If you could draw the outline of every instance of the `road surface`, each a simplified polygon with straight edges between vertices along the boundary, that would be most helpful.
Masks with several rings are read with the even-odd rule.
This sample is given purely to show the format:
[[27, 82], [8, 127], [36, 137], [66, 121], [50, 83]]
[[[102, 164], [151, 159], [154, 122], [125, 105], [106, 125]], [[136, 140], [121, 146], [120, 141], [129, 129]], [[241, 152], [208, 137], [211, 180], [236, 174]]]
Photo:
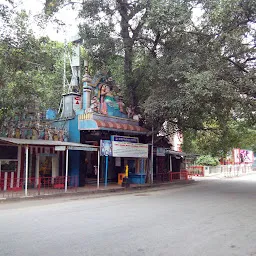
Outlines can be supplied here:
[[192, 185], [179, 187], [175, 186], [166, 190], [137, 192], [134, 194], [118, 195], [96, 198], [76, 198], [6, 203], [0, 203], [0, 256], [67, 256], [131, 255], [204, 256], [221, 256], [225, 255], [250, 256], [256, 255], [256, 176], [252, 176], [255, 180], [240, 178], [225, 180], [202, 180]]

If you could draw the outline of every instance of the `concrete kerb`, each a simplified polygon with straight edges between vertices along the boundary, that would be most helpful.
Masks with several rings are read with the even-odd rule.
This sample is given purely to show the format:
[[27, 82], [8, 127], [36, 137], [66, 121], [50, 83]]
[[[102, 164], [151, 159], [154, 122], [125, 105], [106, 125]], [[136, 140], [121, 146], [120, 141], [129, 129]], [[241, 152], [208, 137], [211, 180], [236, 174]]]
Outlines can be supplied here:
[[122, 195], [130, 193], [137, 193], [140, 191], [149, 191], [164, 190], [173, 187], [181, 186], [180, 187], [194, 184], [197, 182], [194, 180], [190, 180], [184, 181], [186, 180], [182, 181], [178, 181], [169, 183], [161, 183], [144, 185], [142, 186], [140, 185], [127, 188], [120, 187], [107, 189], [98, 189], [86, 191], [70, 192], [57, 194], [43, 195], [39, 195], [24, 197], [25, 196], [20, 197], [8, 198], [0, 198], [0, 203], [11, 202], [25, 201], [30, 200], [28, 201], [37, 200], [41, 200], [63, 198], [73, 198], [77, 197], [78, 198], [83, 196], [98, 197], [102, 197], [109, 196], [115, 194]]

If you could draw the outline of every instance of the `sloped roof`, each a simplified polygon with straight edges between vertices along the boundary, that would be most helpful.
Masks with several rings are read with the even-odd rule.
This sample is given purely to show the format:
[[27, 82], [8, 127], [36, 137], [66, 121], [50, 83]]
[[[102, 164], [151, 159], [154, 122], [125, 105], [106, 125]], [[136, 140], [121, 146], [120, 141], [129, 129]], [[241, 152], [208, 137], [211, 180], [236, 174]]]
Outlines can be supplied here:
[[84, 148], [86, 151], [86, 148], [97, 148], [97, 146], [94, 146], [86, 144], [70, 142], [56, 141], [44, 140], [40, 140], [24, 139], [12, 138], [0, 137], [0, 143], [18, 145], [24, 145], [43, 146], [60, 146], [71, 147]]

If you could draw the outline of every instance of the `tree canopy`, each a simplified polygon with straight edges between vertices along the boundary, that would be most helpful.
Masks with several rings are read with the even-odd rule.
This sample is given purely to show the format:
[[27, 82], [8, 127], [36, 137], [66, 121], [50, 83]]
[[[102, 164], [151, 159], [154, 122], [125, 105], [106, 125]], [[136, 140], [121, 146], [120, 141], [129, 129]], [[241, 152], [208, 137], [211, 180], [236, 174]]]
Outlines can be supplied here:
[[[245, 0], [117, 0], [92, 0], [82, 1], [60, 0], [45, 0], [45, 14], [50, 16], [61, 8], [69, 4], [80, 6], [79, 16], [82, 20], [80, 30], [91, 65], [94, 70], [107, 66], [124, 89], [126, 102], [135, 106], [137, 111], [144, 117], [146, 126], [154, 126], [154, 130], [161, 130], [163, 123], [167, 123], [166, 128], [167, 133], [174, 130], [182, 130], [184, 134], [196, 134], [198, 140], [203, 137], [206, 145], [216, 145], [210, 148], [220, 148], [221, 153], [213, 151], [217, 154], [224, 154], [231, 147], [238, 142], [231, 138], [239, 136], [233, 132], [241, 126], [249, 130], [254, 130], [255, 120], [255, 105], [256, 87], [255, 83], [256, 13], [256, 2]], [[22, 64], [22, 68], [29, 66], [27, 62]], [[30, 38], [30, 34], [24, 33]], [[38, 47], [38, 43], [33, 46]]]
[[[5, 7], [2, 17], [2, 21], [4, 25], [1, 30], [2, 36], [0, 40], [0, 88], [0, 125], [8, 118], [14, 115], [21, 116], [31, 109], [37, 108], [37, 112], [44, 111], [48, 108], [58, 108], [60, 102], [62, 91], [63, 67], [63, 44], [52, 41], [47, 37], [36, 38], [33, 31], [29, 28], [28, 15], [25, 11], [17, 12], [12, 11], [13, 9]], [[8, 19], [5, 19], [7, 15]]]
[[[160, 0], [142, 0], [138, 1], [118, 0], [90, 0], [81, 2], [80, 17], [84, 20], [80, 26], [81, 35], [84, 39], [85, 45], [95, 65], [107, 64], [116, 55], [123, 57], [124, 84], [126, 91], [126, 97], [129, 102], [141, 108], [147, 116], [154, 116], [175, 123], [182, 129], [186, 128], [205, 129], [206, 123], [214, 121], [225, 122], [233, 116], [241, 118], [254, 119], [252, 112], [255, 107], [255, 101], [251, 99], [255, 96], [255, 12], [256, 4], [252, 1], [241, 0], [209, 1], [200, 1], [178, 0], [172, 1]], [[46, 10], [53, 11], [64, 5], [75, 1], [48, 1], [46, 3]], [[199, 9], [200, 17], [199, 22], [195, 18], [195, 11]]]

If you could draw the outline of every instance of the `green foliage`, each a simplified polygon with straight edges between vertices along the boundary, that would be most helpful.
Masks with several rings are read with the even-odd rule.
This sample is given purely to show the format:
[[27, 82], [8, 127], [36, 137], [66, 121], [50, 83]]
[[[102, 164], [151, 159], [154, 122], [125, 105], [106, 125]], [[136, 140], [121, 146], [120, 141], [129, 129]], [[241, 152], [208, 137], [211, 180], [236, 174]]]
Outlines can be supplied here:
[[46, 37], [37, 39], [34, 35], [32, 31], [28, 29], [28, 15], [23, 11], [20, 13], [14, 13], [11, 21], [4, 25], [11, 31], [0, 39], [0, 89], [0, 125], [5, 119], [14, 115], [23, 115], [29, 108], [32, 109], [38, 106], [38, 111], [44, 111], [48, 108], [58, 108], [61, 97], [62, 89], [63, 63], [63, 45], [57, 42], [52, 42]]
[[214, 156], [221, 157], [225, 158], [230, 150], [234, 148], [238, 148], [251, 150], [255, 151], [256, 147], [256, 128], [253, 129], [245, 123], [241, 121], [239, 122], [231, 121], [226, 124], [225, 129], [212, 125], [213, 130], [195, 131], [191, 129], [184, 132], [184, 137], [183, 150], [186, 152], [202, 154], [209, 154]]
[[45, 12], [48, 16], [52, 16], [51, 15], [59, 10], [60, 6], [64, 4], [66, 2], [63, 0], [45, 0]]
[[[106, 65], [110, 66], [114, 74], [125, 90], [127, 102], [134, 104], [146, 120], [148, 126], [154, 125], [155, 130], [160, 130], [165, 122], [174, 130], [181, 130], [192, 142], [184, 141], [184, 149], [199, 152], [204, 152], [218, 156], [225, 156], [232, 147], [256, 147], [251, 141], [255, 141], [255, 122], [256, 68], [255, 64], [256, 56], [255, 38], [256, 10], [256, 2], [244, 0], [210, 0], [190, 1], [176, 0], [172, 1], [160, 0], [141, 0], [137, 1], [117, 0], [89, 0], [82, 2], [80, 16], [84, 21], [80, 26], [81, 35], [85, 40], [85, 47], [88, 51], [93, 68], [98, 69]], [[53, 12], [64, 4], [69, 4], [68, 0], [50, 1], [46, 0], [46, 7], [53, 3]], [[201, 19], [195, 22], [194, 13], [199, 6], [201, 11]]]
[[196, 161], [196, 165], [211, 166], [216, 166], [220, 163], [219, 162], [218, 158], [210, 156], [211, 155], [203, 155], [199, 157], [198, 157]]
[[[80, 25], [80, 30], [94, 68], [99, 69], [107, 65], [116, 67], [116, 59], [122, 60], [122, 75], [117, 78], [123, 83], [127, 101], [135, 105], [144, 116], [148, 124], [157, 123], [159, 128], [166, 120], [182, 130], [190, 128], [197, 130], [209, 129], [206, 124], [217, 122], [218, 129], [225, 129], [225, 123], [233, 118], [234, 113], [238, 119], [244, 118], [251, 121], [255, 120], [255, 115], [251, 113], [255, 108], [255, 102], [252, 97], [256, 94], [254, 62], [255, 58], [255, 32], [254, 28], [256, 3], [243, 0], [186, 1], [146, 0], [134, 1], [120, 0], [91, 0], [82, 2], [80, 16], [84, 21]], [[201, 7], [202, 15], [200, 22], [194, 22], [193, 14], [198, 5]], [[46, 6], [51, 2], [55, 6], [60, 7], [71, 2], [69, 1], [46, 1]]]

